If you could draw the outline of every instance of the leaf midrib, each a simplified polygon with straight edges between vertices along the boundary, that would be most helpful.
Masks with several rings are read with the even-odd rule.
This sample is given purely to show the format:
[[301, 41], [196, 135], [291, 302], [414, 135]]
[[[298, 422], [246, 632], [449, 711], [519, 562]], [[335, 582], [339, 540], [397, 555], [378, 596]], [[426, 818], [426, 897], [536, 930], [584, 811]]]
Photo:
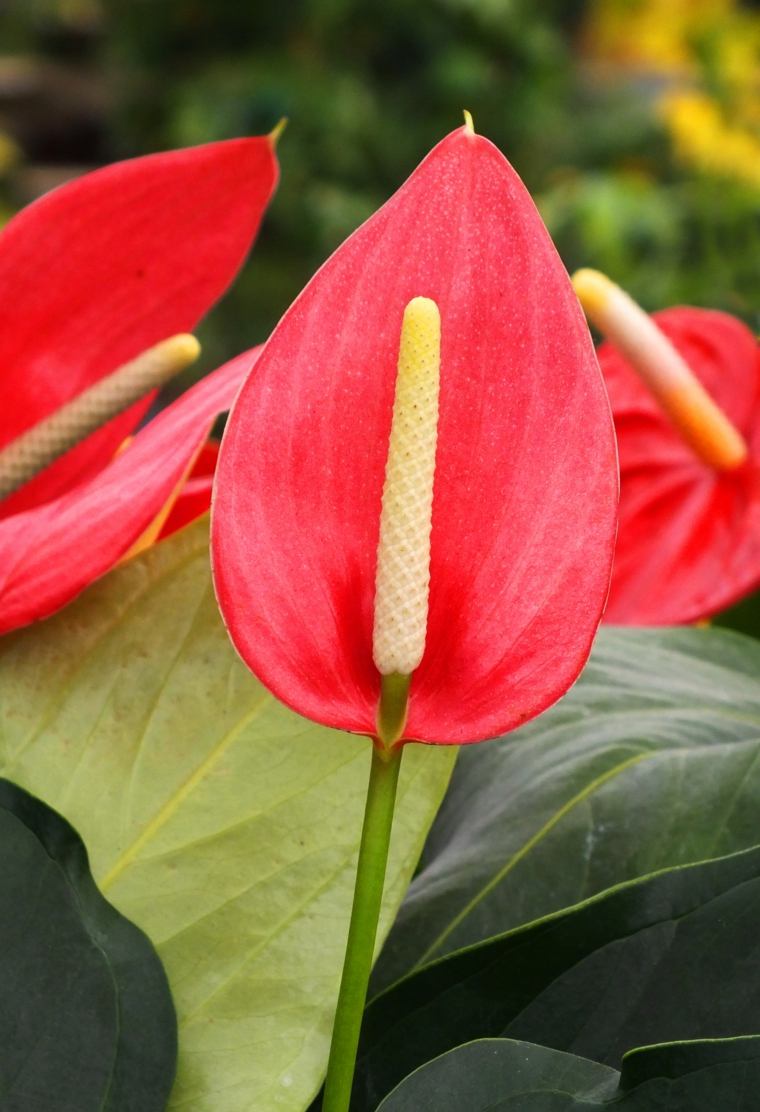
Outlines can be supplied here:
[[195, 770], [165, 802], [153, 818], [143, 830], [119, 856], [109, 870], [98, 882], [101, 891], [105, 892], [137, 857], [144, 846], [150, 842], [174, 815], [181, 805], [202, 781], [244, 730], [262, 713], [272, 697], [264, 690], [250, 711], [237, 722], [234, 727], [225, 733]]

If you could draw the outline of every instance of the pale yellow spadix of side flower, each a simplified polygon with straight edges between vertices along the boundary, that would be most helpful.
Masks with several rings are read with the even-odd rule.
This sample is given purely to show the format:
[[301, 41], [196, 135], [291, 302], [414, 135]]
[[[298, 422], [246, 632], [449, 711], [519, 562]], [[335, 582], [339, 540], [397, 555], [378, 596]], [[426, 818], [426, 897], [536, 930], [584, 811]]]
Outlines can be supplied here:
[[402, 324], [394, 405], [382, 503], [377, 564], [373, 639], [373, 659], [381, 675], [410, 675], [418, 666], [424, 653], [427, 625], [430, 566], [430, 542], [438, 415], [440, 372], [440, 313], [434, 300], [417, 296], [406, 305]]
[[200, 345], [192, 334], [179, 334], [158, 343], [94, 384], [6, 446], [0, 453], [0, 498], [6, 497], [90, 434], [152, 390], [160, 387], [195, 361], [200, 353]]
[[588, 318], [634, 368], [683, 438], [703, 461], [718, 470], [733, 470], [747, 459], [748, 450], [744, 438], [710, 396], [672, 343], [655, 322], [628, 294], [603, 274], [591, 269], [581, 269], [572, 276], [574, 289]]

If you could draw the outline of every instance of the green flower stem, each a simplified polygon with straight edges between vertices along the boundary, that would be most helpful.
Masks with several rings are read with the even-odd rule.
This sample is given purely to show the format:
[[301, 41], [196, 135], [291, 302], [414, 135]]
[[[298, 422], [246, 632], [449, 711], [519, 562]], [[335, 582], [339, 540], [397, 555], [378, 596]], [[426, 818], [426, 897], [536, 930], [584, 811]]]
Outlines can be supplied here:
[[373, 744], [373, 751], [351, 917], [342, 977], [336, 1012], [322, 1108], [322, 1112], [346, 1112], [349, 1108], [360, 1029], [373, 957], [385, 875], [402, 751], [402, 746], [385, 750]]

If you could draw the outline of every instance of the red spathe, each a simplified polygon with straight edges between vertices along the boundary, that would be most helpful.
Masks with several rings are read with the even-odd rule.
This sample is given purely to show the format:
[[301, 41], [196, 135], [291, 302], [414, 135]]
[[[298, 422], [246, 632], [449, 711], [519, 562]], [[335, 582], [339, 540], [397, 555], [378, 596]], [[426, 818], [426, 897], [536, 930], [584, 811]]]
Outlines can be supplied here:
[[564, 269], [529, 196], [509, 164], [491, 143], [463, 128], [444, 138], [398, 192], [332, 256], [285, 315], [240, 394], [222, 443], [212, 507], [212, 554], [218, 599], [234, 643], [249, 666], [278, 697], [298, 711], [327, 725], [373, 734], [380, 681], [372, 659], [374, 586], [381, 501], [403, 310], [410, 299], [421, 294], [437, 301], [442, 319], [441, 399], [433, 509], [430, 605], [425, 657], [413, 676], [406, 738], [454, 744], [482, 739], [514, 727], [554, 702], [573, 682], [586, 659], [607, 595], [616, 516], [617, 470], [609, 407], [585, 323]]
[[219, 445], [217, 440], [208, 440], [204, 445], [166, 520], [160, 532], [158, 540], [163, 539], [187, 525], [210, 509], [213, 477], [218, 457]]

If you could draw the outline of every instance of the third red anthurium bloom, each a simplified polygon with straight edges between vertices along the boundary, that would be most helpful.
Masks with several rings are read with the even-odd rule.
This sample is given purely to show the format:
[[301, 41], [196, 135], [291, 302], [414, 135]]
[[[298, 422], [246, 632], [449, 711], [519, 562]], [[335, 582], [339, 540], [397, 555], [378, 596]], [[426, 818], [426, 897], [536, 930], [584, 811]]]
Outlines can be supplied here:
[[[233, 280], [251, 245], [278, 177], [272, 136], [216, 143], [118, 163], [85, 176], [45, 196], [12, 219], [0, 238], [0, 633], [51, 614], [126, 555], [151, 531], [160, 532], [161, 516], [187, 476], [217, 414], [228, 407], [254, 356], [242, 356], [207, 377], [126, 443], [156, 394], [145, 384], [126, 408], [118, 404], [78, 436], [76, 416], [71, 447], [60, 454], [60, 417], [83, 403], [88, 420], [93, 413], [92, 392], [109, 386], [116, 372], [133, 374], [163, 362], [167, 371], [179, 370], [197, 354], [197, 343], [187, 334]], [[184, 502], [179, 522], [202, 507], [203, 499]]]
[[620, 524], [606, 621], [627, 624], [675, 624], [702, 620], [730, 605], [760, 585], [760, 350], [754, 336], [742, 322], [722, 312], [688, 307], [668, 308], [649, 317], [618, 287], [598, 271], [580, 270], [573, 279], [588, 316], [608, 338], [597, 351], [611, 400], [618, 441], [621, 477]]
[[541, 712], [569, 687], [585, 662], [607, 595], [616, 517], [617, 481], [614, 439], [609, 409], [586, 326], [564, 269], [526, 190], [500, 152], [468, 125], [452, 133], [435, 148], [396, 194], [331, 257], [281, 320], [235, 402], [222, 445], [212, 500], [212, 556], [218, 599], [232, 639], [249, 666], [280, 699], [303, 714], [326, 725], [376, 735], [382, 676], [408, 686], [408, 712], [398, 739], [461, 744], [494, 736]]

